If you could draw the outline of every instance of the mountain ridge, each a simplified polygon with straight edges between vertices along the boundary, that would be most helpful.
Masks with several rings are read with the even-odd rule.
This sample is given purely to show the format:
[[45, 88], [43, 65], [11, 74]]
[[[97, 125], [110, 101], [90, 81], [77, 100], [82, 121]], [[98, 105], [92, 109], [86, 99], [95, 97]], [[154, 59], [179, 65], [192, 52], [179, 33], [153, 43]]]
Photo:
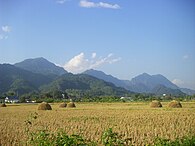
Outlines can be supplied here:
[[13, 65], [22, 69], [30, 71], [36, 73], [38, 73], [46, 75], [50, 74], [61, 75], [67, 73], [67, 72], [64, 68], [57, 66], [53, 63], [42, 57], [37, 57], [39, 58], [29, 59], [25, 59], [25, 60], [18, 63], [16, 63]]
[[[13, 64], [15, 65], [5, 64], [0, 64], [0, 75], [4, 73], [6, 79], [0, 78], [0, 83], [4, 82], [7, 79], [7, 81], [13, 83], [9, 85], [10, 89], [16, 90], [17, 86], [21, 85], [25, 91], [29, 91], [31, 89], [36, 90], [38, 91], [40, 86], [35, 85], [32, 81], [27, 78], [27, 74], [28, 74], [32, 77], [29, 78], [35, 78], [35, 82], [38, 81], [36, 78], [39, 78], [40, 81], [45, 78], [45, 80], [50, 81], [45, 84], [47, 84], [51, 83], [61, 76], [68, 74], [70, 74], [61, 67], [57, 66], [53, 63], [42, 57], [38, 57], [40, 58], [28, 59], [18, 63]], [[93, 69], [89, 69], [91, 70], [87, 70], [80, 74], [76, 74], [77, 76], [88, 75], [112, 84], [117, 87], [123, 88], [129, 91], [129, 92], [146, 93], [152, 93], [158, 95], [163, 93], [164, 94], [182, 95], [184, 93], [190, 95], [195, 94], [195, 91], [190, 89], [185, 88], [181, 88], [174, 84], [161, 74], [151, 75], [147, 73], [143, 73], [135, 77], [130, 80], [122, 80], [115, 77], [107, 74], [102, 71], [95, 70]], [[78, 82], [83, 86], [89, 86], [83, 83], [85, 82]], [[74, 81], [77, 82], [76, 80], [80, 80], [80, 79], [74, 76]], [[76, 89], [78, 84], [70, 83], [71, 84], [72, 84]], [[3, 72], [4, 68], [7, 73]], [[23, 77], [18, 75], [21, 74], [23, 75]], [[41, 82], [41, 86], [44, 85], [45, 83], [43, 84]], [[73, 78], [73, 76], [69, 77]], [[27, 86], [25, 89], [25, 85]], [[10, 70], [8, 69], [13, 68]], [[7, 66], [7, 68], [4, 67]], [[14, 79], [12, 78], [15, 77]]]
[[85, 95], [90, 97], [97, 96], [123, 96], [129, 93], [131, 93], [130, 92], [122, 88], [118, 87], [111, 83], [106, 82], [102, 80], [89, 75], [79, 74], [74, 75], [70, 73], [67, 73], [60, 76], [56, 75], [45, 75], [38, 73], [34, 73], [9, 64], [0, 64], [0, 96], [6, 95], [6, 94], [10, 93], [14, 93], [20, 95], [35, 93], [39, 93], [42, 94], [50, 92], [51, 93], [55, 91], [61, 91], [65, 92], [69, 94], [75, 94], [80, 97]]
[[102, 71], [95, 70], [93, 69], [89, 69], [91, 70], [87, 70], [82, 73], [83, 74], [87, 74], [103, 80], [109, 82], [112, 80], [111, 84], [112, 83], [116, 85], [116, 86], [121, 87], [121, 86], [125, 88], [127, 87], [125, 87], [126, 85], [123, 81], [118, 79], [118, 78], [111, 76], [113, 75], [108, 75], [106, 74]]
[[[98, 71], [91, 69], [84, 72], [82, 73], [94, 76], [100, 79], [102, 79], [108, 82], [110, 82], [114, 84], [119, 87], [122, 87], [128, 90], [133, 92], [144, 93], [153, 93], [157, 95], [161, 94], [162, 90], [163, 91], [167, 94], [179, 95], [183, 95], [184, 94], [177, 85], [174, 84], [161, 74], [152, 75], [146, 74], [148, 73], [143, 73], [135, 77], [130, 80], [121, 80], [117, 78], [112, 76], [113, 75], [108, 75], [101, 71]], [[159, 90], [154, 90], [157, 89]], [[161, 92], [158, 91], [160, 90]]]

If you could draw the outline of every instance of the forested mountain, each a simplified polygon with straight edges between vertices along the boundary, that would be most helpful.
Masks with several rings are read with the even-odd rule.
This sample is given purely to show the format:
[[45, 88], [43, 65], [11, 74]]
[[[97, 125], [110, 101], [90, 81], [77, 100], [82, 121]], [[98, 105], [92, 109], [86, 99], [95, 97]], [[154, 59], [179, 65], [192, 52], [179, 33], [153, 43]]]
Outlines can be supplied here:
[[195, 91], [189, 89], [183, 88], [178, 87], [163, 76], [159, 74], [157, 75], [150, 75], [146, 73], [137, 76], [130, 80], [121, 80], [116, 78], [111, 75], [108, 75], [101, 71], [91, 69], [86, 71], [81, 74], [74, 75], [66, 72], [63, 68], [59, 67], [43, 58], [36, 58], [34, 59], [28, 59], [14, 65], [6, 64], [0, 64], [0, 94], [5, 93], [12, 91], [21, 94], [32, 92], [44, 93], [48, 92], [59, 91], [66, 92], [73, 95], [82, 96], [102, 96], [106, 95], [111, 96], [119, 96], [126, 95], [133, 92], [142, 93], [150, 93], [158, 95], [167, 94], [171, 94], [175, 96], [184, 95], [184, 93], [189, 94], [195, 93]]
[[16, 92], [20, 95], [29, 93], [33, 92], [44, 93], [49, 93], [56, 91], [60, 91], [69, 93], [73, 95], [82, 96], [86, 95], [91, 97], [96, 96], [121, 96], [129, 93], [130, 92], [120, 87], [116, 87], [114, 84], [110, 83], [104, 81], [88, 75], [81, 74], [75, 75], [68, 73], [64, 74], [60, 76], [50, 75], [46, 75], [35, 73], [21, 69], [12, 65], [6, 64], [0, 64], [0, 94], [6, 93], [9, 92]]
[[0, 64], [0, 93], [4, 93], [10, 91], [16, 91], [16, 90], [21, 94], [32, 91], [38, 91], [39, 87], [45, 84], [47, 84], [51, 82], [56, 77], [54, 76], [47, 76], [40, 74], [34, 73], [21, 69], [9, 64]]
[[156, 85], [151, 91], [151, 92], [156, 94], [157, 95], [162, 95], [166, 93], [168, 95], [172, 95], [183, 96], [186, 94], [184, 93], [178, 89], [175, 89], [169, 88], [163, 85]]
[[80, 96], [88, 96], [92, 97], [97, 96], [123, 96], [126, 94], [131, 93], [123, 88], [117, 87], [114, 84], [106, 82], [102, 80], [96, 78], [89, 75], [79, 74], [75, 75], [68, 73], [70, 74], [66, 74], [59, 77], [54, 81], [48, 85], [42, 87], [42, 91], [53, 91], [57, 90], [61, 91], [65, 91], [70, 94], [73, 93], [75, 93], [79, 95]]
[[20, 68], [26, 70], [36, 73], [38, 73], [46, 75], [50, 74], [61, 75], [67, 73], [67, 71], [66, 71], [61, 67], [57, 66], [53, 63], [50, 62], [44, 58], [40, 57], [40, 58], [31, 59], [27, 59], [21, 62], [14, 64], [15, 66]]

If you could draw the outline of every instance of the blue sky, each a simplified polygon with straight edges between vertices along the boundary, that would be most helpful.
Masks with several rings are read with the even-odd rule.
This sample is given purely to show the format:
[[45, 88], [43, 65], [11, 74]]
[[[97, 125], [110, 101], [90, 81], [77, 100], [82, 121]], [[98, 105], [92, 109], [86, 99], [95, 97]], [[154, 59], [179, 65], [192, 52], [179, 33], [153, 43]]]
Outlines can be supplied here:
[[103, 71], [108, 74], [111, 74], [121, 79], [130, 79], [144, 72], [151, 74], [162, 74], [181, 87], [187, 87], [195, 90], [195, 0], [16, 0], [0, 0], [0, 63], [16, 63], [28, 58], [44, 57], [50, 61], [62, 66], [67, 70], [76, 73], [92, 68]]

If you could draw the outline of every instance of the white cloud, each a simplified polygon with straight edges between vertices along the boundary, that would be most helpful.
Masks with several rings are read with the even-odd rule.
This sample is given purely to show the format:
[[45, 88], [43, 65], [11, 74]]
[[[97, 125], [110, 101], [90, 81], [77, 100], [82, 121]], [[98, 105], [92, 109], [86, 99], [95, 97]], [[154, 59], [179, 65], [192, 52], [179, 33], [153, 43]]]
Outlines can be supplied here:
[[96, 55], [96, 53], [92, 53], [92, 57], [93, 59], [96, 58], [97, 53]]
[[181, 86], [185, 83], [181, 80], [179, 79], [175, 79], [171, 82], [177, 85], [177, 86]]
[[117, 4], [110, 4], [101, 2], [97, 5], [99, 5], [99, 7], [107, 8], [116, 9], [120, 9], [120, 6]]
[[8, 33], [11, 32], [11, 27], [6, 25], [4, 26], [2, 26], [0, 32], [0, 40], [4, 40], [8, 39]]
[[8, 36], [6, 35], [0, 34], [0, 40], [4, 40], [8, 39]]
[[85, 0], [81, 0], [79, 4], [81, 7], [92, 8], [92, 7], [96, 7], [96, 4], [94, 2], [90, 2]]
[[109, 61], [110, 64], [117, 62], [121, 60], [120, 56], [119, 58], [116, 58]]
[[104, 64], [111, 64], [116, 62], [120, 60], [120, 58], [115, 58], [114, 59], [113, 54], [109, 54], [109, 55], [105, 57], [101, 57], [97, 58], [96, 55], [96, 53], [92, 53], [92, 55], [91, 59], [88, 59], [86, 58], [84, 53], [82, 52], [71, 59], [63, 66], [65, 70], [66, 70], [73, 73], [80, 73], [88, 69], [96, 68]]
[[11, 27], [9, 26], [2, 26], [2, 31], [7, 33], [10, 32], [11, 32]]
[[184, 55], [183, 58], [185, 60], [189, 59], [189, 56], [188, 55]]
[[92, 8], [105, 8], [116, 9], [120, 9], [120, 6], [117, 4], [111, 4], [103, 2], [101, 2], [97, 3], [85, 0], [81, 0], [79, 4], [81, 6], [79, 7]]
[[56, 3], [60, 4], [64, 4], [66, 2], [71, 0], [57, 0]]

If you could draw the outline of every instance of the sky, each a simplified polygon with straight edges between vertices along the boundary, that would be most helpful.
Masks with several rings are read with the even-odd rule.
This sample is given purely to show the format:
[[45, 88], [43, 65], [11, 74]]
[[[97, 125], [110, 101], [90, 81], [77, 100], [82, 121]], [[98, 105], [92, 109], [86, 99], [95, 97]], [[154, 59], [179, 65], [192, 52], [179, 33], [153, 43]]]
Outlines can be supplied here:
[[103, 71], [107, 74], [110, 74], [120, 79], [125, 79], [129, 80], [134, 77], [142, 73], [157, 74], [161, 74], [180, 87], [185, 87], [195, 89], [195, 0], [16, 0], [0, 0], [0, 64], [7, 63], [12, 64], [31, 58], [43, 57], [57, 65], [64, 67], [68, 71], [74, 73], [80, 73], [88, 69], [94, 69]]

